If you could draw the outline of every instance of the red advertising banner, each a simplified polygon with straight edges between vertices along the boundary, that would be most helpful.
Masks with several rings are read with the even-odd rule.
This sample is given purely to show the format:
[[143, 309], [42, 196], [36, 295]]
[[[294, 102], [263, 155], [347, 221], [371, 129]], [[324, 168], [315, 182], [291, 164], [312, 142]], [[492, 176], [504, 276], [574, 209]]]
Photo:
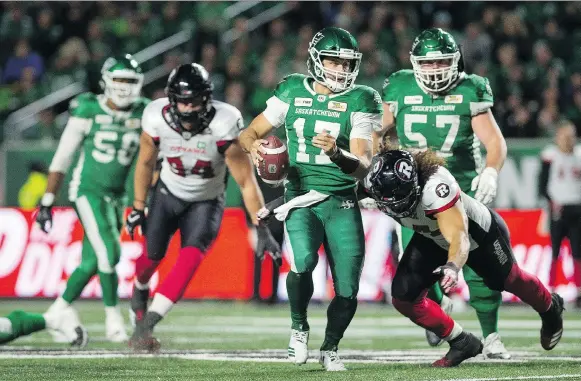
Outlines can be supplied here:
[[[83, 231], [74, 210], [69, 208], [55, 208], [53, 215], [53, 229], [48, 236], [33, 223], [33, 212], [11, 208], [0, 208], [0, 297], [56, 297], [62, 293], [67, 279], [80, 261]], [[218, 238], [202, 263], [185, 293], [184, 298], [241, 299], [249, 299], [252, 295], [254, 257], [249, 243], [248, 232], [244, 213], [241, 209], [229, 208], [225, 212]], [[116, 268], [119, 275], [119, 294], [122, 299], [130, 296], [135, 269], [135, 261], [142, 252], [141, 237], [133, 242], [124, 231], [121, 236], [122, 253], [120, 262]], [[175, 262], [179, 249], [179, 235], [175, 235], [171, 242], [166, 256], [152, 280], [152, 286], [155, 290], [159, 280], [164, 278]], [[84, 290], [81, 296], [89, 298], [102, 296], [98, 278], [94, 277]]]
[[[0, 297], [39, 297], [54, 298], [62, 293], [67, 279], [80, 261], [83, 230], [73, 209], [67, 208], [57, 208], [54, 212], [54, 227], [49, 235], [44, 234], [33, 222], [33, 212], [11, 208], [0, 208]], [[242, 209], [228, 208], [225, 212], [221, 228], [216, 242], [207, 255], [186, 291], [184, 298], [235, 299], [250, 299], [253, 293], [253, 271], [254, 261], [250, 234]], [[388, 297], [394, 270], [390, 250], [391, 235], [395, 224], [390, 218], [377, 211], [363, 211], [363, 218], [366, 242], [366, 258], [361, 278], [359, 296], [360, 300], [379, 300]], [[506, 221], [511, 232], [511, 240], [515, 255], [520, 265], [529, 272], [537, 275], [545, 284], [549, 283], [551, 256], [549, 237], [543, 228], [542, 211], [538, 210], [504, 210], [498, 211]], [[121, 236], [122, 254], [117, 269], [119, 276], [119, 294], [122, 299], [130, 296], [135, 269], [135, 261], [142, 251], [141, 237], [134, 242], [123, 232]], [[563, 246], [553, 288], [568, 300], [575, 299], [577, 286], [574, 280], [574, 267], [568, 244]], [[332, 283], [324, 253], [321, 248], [319, 263], [314, 273], [315, 299], [330, 299], [332, 295]], [[175, 236], [170, 243], [167, 255], [152, 280], [152, 290], [165, 277], [176, 260], [179, 248], [179, 236]], [[101, 289], [96, 276], [83, 291], [82, 298], [97, 298], [101, 296]], [[286, 258], [281, 269], [278, 296], [286, 300], [285, 279], [290, 267]], [[262, 280], [260, 292], [268, 294], [269, 282]], [[468, 291], [465, 284], [461, 284], [458, 291], [468, 299]], [[504, 299], [508, 301], [516, 300], [511, 294], [505, 293]], [[271, 271], [263, 271], [263, 277], [270, 276]]]

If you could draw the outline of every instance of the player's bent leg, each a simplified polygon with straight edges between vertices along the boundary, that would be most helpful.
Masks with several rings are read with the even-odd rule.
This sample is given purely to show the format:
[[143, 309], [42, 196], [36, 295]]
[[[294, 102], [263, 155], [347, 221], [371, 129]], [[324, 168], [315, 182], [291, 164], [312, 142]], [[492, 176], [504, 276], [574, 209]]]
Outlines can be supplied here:
[[[436, 281], [428, 290], [427, 297], [441, 306], [448, 315], [452, 312], [453, 304], [449, 298], [444, 295], [438, 283]], [[397, 224], [396, 231], [398, 235], [399, 250], [400, 260], [411, 240], [414, 234], [413, 229], [407, 228]], [[444, 341], [430, 330], [425, 330], [426, 339], [429, 345], [433, 347], [439, 346]]]
[[312, 275], [318, 261], [318, 251], [323, 241], [324, 233], [324, 228], [319, 218], [311, 208], [299, 208], [290, 212], [284, 225], [284, 232], [287, 245], [291, 268], [287, 276], [286, 283], [291, 315], [291, 334], [288, 347], [288, 357], [291, 362], [300, 365], [306, 363], [308, 355], [309, 324], [307, 318], [307, 309], [314, 290]]
[[537, 277], [524, 271], [518, 266], [510, 245], [509, 233], [506, 224], [498, 214], [491, 210], [492, 219], [489, 231], [482, 240], [483, 245], [470, 254], [467, 264], [479, 275], [483, 278], [487, 286], [491, 289], [499, 291], [505, 290], [514, 294], [538, 312], [542, 320], [541, 337], [541, 344], [544, 349], [550, 350], [558, 343], [562, 335], [563, 327], [562, 315], [563, 309], [563, 300], [559, 295], [550, 293]]
[[[65, 289], [62, 295], [53, 302], [46, 312], [48, 314], [53, 314], [62, 313], [68, 308], [72, 308], [71, 303], [78, 299], [84, 288], [90, 280], [97, 272], [97, 258], [86, 234], [83, 241], [81, 256], [81, 262], [68, 279]], [[65, 343], [69, 342], [68, 338], [58, 330], [54, 330], [49, 327], [47, 330], [51, 336], [54, 342], [61, 343]]]
[[223, 198], [209, 200], [191, 203], [182, 203], [183, 211], [179, 215], [178, 225], [180, 232], [182, 246], [176, 262], [169, 274], [159, 287], [147, 312], [142, 324], [136, 326], [134, 334], [135, 338], [145, 338], [151, 341], [153, 329], [167, 314], [171, 309], [182, 297], [190, 281], [203, 259], [206, 252], [217, 237], [223, 213]]
[[392, 303], [397, 310], [416, 324], [423, 328], [431, 331], [450, 344], [450, 350], [443, 359], [436, 361], [432, 366], [445, 367], [457, 366], [463, 361], [482, 352], [482, 343], [473, 335], [464, 331], [450, 316], [446, 314], [438, 304], [426, 297], [427, 289], [433, 282], [437, 281], [437, 277], [433, 274], [433, 270], [447, 261], [447, 252], [436, 245], [430, 240], [420, 235], [415, 235], [400, 262], [392, 283]]
[[[134, 327], [143, 323], [147, 312], [147, 305], [150, 293], [149, 288], [149, 282], [166, 253], [169, 242], [171, 238], [178, 228], [179, 213], [186, 209], [189, 205], [173, 196], [166, 188], [162, 181], [158, 181], [154, 192], [149, 202], [149, 211], [147, 219], [147, 228], [144, 232], [145, 238], [142, 255], [136, 260], [136, 276], [132, 293], [130, 318]], [[151, 229], [151, 233], [147, 232]]]
[[119, 262], [121, 251], [119, 239], [118, 220], [116, 206], [112, 202], [105, 200], [102, 196], [88, 195], [80, 195], [75, 202], [76, 209], [83, 225], [85, 233], [96, 256], [98, 270], [106, 316], [106, 338], [113, 342], [122, 342], [127, 341], [128, 337], [126, 332], [122, 315], [118, 307], [118, 277], [114, 266]]

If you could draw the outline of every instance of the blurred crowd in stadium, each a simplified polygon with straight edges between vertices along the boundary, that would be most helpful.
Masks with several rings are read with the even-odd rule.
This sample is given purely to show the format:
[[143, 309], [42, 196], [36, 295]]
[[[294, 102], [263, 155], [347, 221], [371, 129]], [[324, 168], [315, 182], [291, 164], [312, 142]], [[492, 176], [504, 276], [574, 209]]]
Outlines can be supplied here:
[[[234, 105], [244, 112], [247, 121], [260, 112], [276, 84], [289, 72], [306, 72], [307, 47], [314, 32], [324, 26], [337, 25], [355, 33], [363, 53], [362, 67], [357, 82], [381, 89], [384, 79], [391, 73], [402, 68], [411, 68], [409, 53], [413, 38], [423, 29], [433, 26], [449, 30], [462, 45], [467, 71], [489, 78], [495, 97], [494, 113], [506, 137], [527, 137], [552, 136], [555, 123], [565, 117], [581, 128], [581, 3], [569, 2], [462, 2], [405, 2], [387, 3], [365, 2], [305, 2], [287, 3], [288, 13], [248, 33], [248, 20], [267, 6], [261, 5], [230, 19], [223, 13], [234, 2], [5, 2], [0, 4], [0, 38], [3, 48], [0, 52], [0, 122], [11, 112], [71, 83], [85, 81], [91, 91], [99, 91], [100, 66], [110, 54], [135, 53], [186, 28], [194, 32], [191, 41], [143, 64], [146, 71], [160, 65], [171, 67], [186, 61], [197, 61], [208, 69], [216, 87], [216, 97]], [[33, 140], [57, 140], [64, 123], [55, 122], [56, 110], [48, 109], [40, 114], [38, 124], [21, 134], [19, 138]], [[154, 98], [162, 97], [165, 77], [145, 87], [145, 95]], [[223, 33], [231, 28], [240, 37], [228, 44], [223, 44]]]

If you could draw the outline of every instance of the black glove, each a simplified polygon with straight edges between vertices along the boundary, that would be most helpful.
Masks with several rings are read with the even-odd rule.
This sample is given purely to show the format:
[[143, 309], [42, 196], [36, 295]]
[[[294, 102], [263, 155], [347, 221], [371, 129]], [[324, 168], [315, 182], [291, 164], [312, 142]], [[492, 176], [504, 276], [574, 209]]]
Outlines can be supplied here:
[[264, 253], [267, 252], [271, 257], [276, 265], [279, 266], [282, 264], [282, 252], [279, 244], [273, 237], [268, 227], [262, 223], [257, 226], [257, 236], [256, 255], [261, 261], [264, 257]]
[[452, 262], [447, 262], [446, 264], [437, 268], [433, 273], [440, 276], [440, 284], [444, 292], [447, 293], [457, 285], [459, 275], [458, 274], [460, 269]]
[[48, 234], [52, 228], [53, 223], [52, 218], [52, 206], [43, 206], [41, 205], [36, 216], [36, 221], [42, 231]]
[[144, 211], [133, 208], [127, 218], [126, 223], [126, 229], [128, 233], [132, 240], [134, 239], [134, 234], [136, 229], [141, 226], [142, 233], [145, 232], [146, 224], [146, 217]]

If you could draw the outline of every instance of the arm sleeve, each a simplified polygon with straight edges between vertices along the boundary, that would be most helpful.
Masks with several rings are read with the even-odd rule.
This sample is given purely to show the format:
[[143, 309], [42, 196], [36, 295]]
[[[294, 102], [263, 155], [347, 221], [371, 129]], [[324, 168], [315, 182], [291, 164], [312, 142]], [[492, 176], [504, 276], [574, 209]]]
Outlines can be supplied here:
[[350, 139], [358, 138], [363, 139], [370, 141], [372, 140], [372, 131], [381, 131], [382, 127], [382, 115], [377, 113], [357, 112], [353, 112], [351, 115], [351, 122], [352, 128], [350, 134]]
[[440, 167], [436, 173], [430, 177], [426, 183], [422, 192], [422, 202], [426, 215], [433, 215], [444, 211], [454, 206], [460, 198], [461, 192], [459, 185], [449, 171], [443, 167]]
[[156, 124], [155, 122], [158, 116], [154, 114], [160, 110], [155, 106], [156, 102], [150, 102], [145, 108], [143, 112], [141, 126], [142, 124], [142, 130], [153, 138], [155, 142], [159, 141], [159, 134], [157, 130]]
[[397, 115], [398, 107], [398, 97], [397, 84], [396, 86], [398, 76], [397, 72], [389, 76], [384, 82], [382, 90], [382, 98], [383, 102], [388, 104], [391, 112], [395, 115]]
[[276, 96], [273, 96], [267, 100], [267, 107], [264, 111], [263, 114], [270, 124], [277, 128], [284, 125], [285, 119], [289, 108], [289, 104], [285, 103]]
[[51, 172], [55, 172], [66, 173], [76, 152], [87, 134], [92, 124], [92, 120], [88, 119], [71, 116], [66, 125], [61, 138], [56, 152], [52, 160], [49, 170]]
[[221, 137], [216, 141], [218, 151], [223, 155], [228, 148], [238, 137], [240, 133], [244, 126], [243, 118], [239, 110], [233, 107], [234, 111], [232, 117], [229, 121], [229, 127]]
[[488, 79], [483, 77], [475, 77], [474, 82], [476, 89], [475, 99], [470, 102], [470, 106], [471, 116], [475, 116], [482, 113], [486, 112], [493, 107], [494, 103], [494, 99], [492, 91]]

